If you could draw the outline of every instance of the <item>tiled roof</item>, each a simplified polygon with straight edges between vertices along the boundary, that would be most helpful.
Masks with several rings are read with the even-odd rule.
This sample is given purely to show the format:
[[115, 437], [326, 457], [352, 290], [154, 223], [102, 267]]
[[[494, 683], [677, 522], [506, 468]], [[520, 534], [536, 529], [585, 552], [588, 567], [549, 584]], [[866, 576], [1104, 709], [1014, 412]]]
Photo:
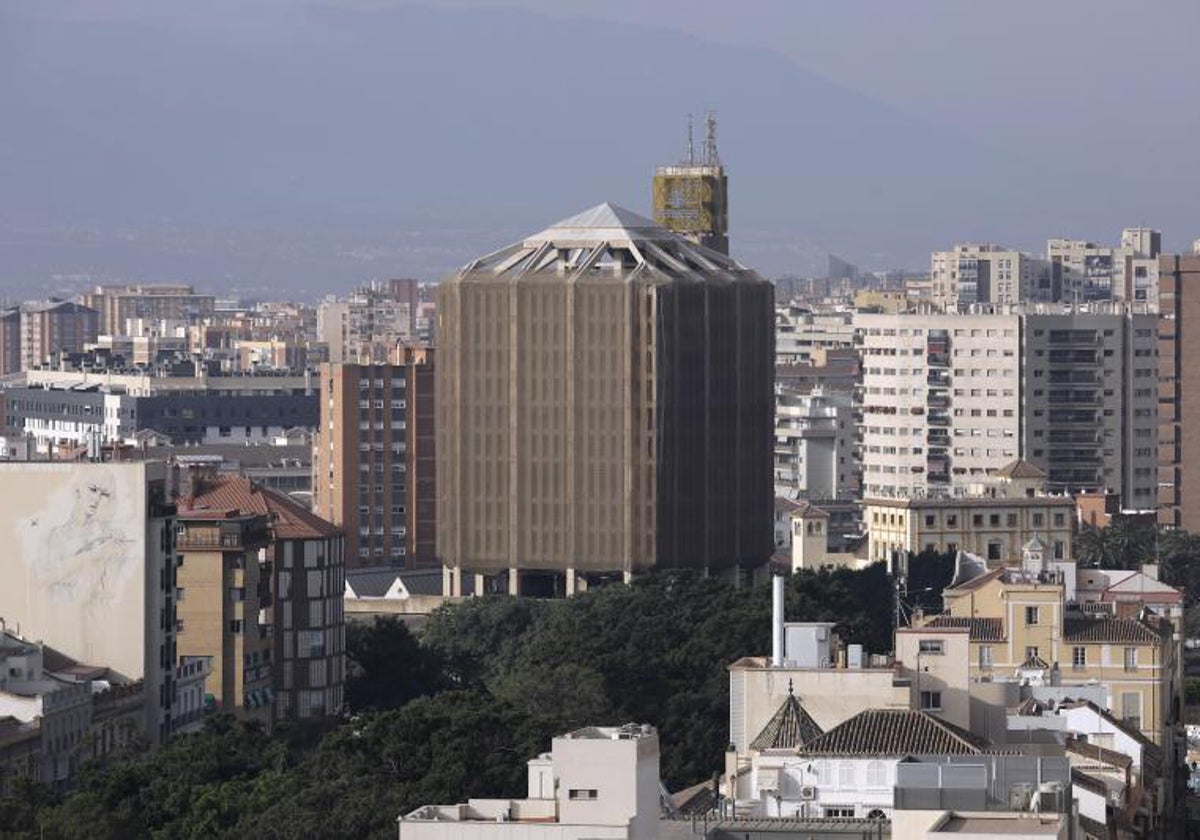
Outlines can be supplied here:
[[810, 518], [814, 517], [819, 518], [829, 518], [828, 513], [805, 500], [798, 500], [795, 507], [790, 514], [792, 518]]
[[781, 749], [797, 749], [803, 747], [823, 734], [823, 730], [812, 718], [792, 692], [789, 685], [789, 694], [780, 708], [750, 745], [754, 750]]
[[336, 526], [311, 512], [290, 498], [269, 488], [263, 487], [240, 475], [217, 474], [203, 479], [198, 493], [186, 504], [180, 505], [179, 518], [187, 520], [189, 511], [238, 511], [244, 514], [270, 515], [275, 536], [281, 539], [310, 539], [337, 536], [340, 532]]
[[383, 597], [390, 589], [399, 575], [399, 571], [395, 569], [384, 569], [362, 568], [360, 569], [347, 569], [345, 573], [345, 579], [357, 596], [361, 598], [368, 597]]
[[1124, 770], [1129, 769], [1133, 763], [1132, 758], [1126, 754], [1075, 738], [1067, 737], [1065, 744], [1066, 751], [1084, 757]]
[[1039, 468], [1021, 459], [1017, 459], [1000, 468], [995, 474], [997, 477], [1013, 479], [1047, 479], [1047, 473]]
[[1163, 755], [1161, 748], [1139, 730], [1128, 723], [1115, 717], [1112, 713], [1089, 700], [1063, 700], [1058, 709], [1087, 707], [1108, 723], [1128, 736], [1143, 747], [1143, 762], [1156, 773], [1161, 764]]
[[1073, 784], [1084, 789], [1101, 796], [1107, 798], [1108, 794], [1108, 788], [1103, 782], [1078, 769], [1072, 769], [1071, 774]]
[[1006, 570], [1002, 567], [990, 571], [986, 573], [973, 578], [963, 583], [945, 590], [952, 593], [977, 589], [994, 580], [1001, 578]]
[[1064, 641], [1075, 642], [1157, 644], [1161, 642], [1162, 637], [1157, 629], [1144, 622], [1133, 619], [1103, 618], [1067, 618], [1064, 627]]
[[1004, 640], [1004, 633], [1003, 620], [998, 618], [964, 617], [941, 615], [934, 618], [925, 626], [931, 628], [939, 629], [946, 628], [969, 628], [969, 637], [971, 641], [988, 642], [999, 642]]
[[944, 721], [926, 712], [907, 709], [869, 709], [858, 714], [815, 739], [799, 751], [803, 755], [845, 756], [858, 755], [901, 756], [914, 755], [972, 755], [982, 753], [989, 745], [987, 741], [974, 734]]

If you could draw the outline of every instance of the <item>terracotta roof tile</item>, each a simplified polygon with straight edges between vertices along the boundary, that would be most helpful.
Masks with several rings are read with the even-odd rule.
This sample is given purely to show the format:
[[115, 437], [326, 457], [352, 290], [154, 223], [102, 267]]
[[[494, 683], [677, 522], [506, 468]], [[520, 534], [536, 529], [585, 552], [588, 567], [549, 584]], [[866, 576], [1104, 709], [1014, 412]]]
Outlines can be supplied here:
[[997, 477], [1013, 479], [1047, 479], [1047, 473], [1041, 469], [1021, 459], [1017, 459], [1000, 468], [995, 474]]
[[939, 629], [946, 628], [968, 628], [970, 641], [989, 642], [1000, 642], [1005, 640], [1003, 620], [998, 618], [963, 617], [943, 615], [934, 618], [924, 626], [931, 628]]
[[1064, 641], [1076, 642], [1151, 644], [1161, 643], [1162, 637], [1158, 630], [1145, 622], [1134, 619], [1102, 618], [1067, 618], [1064, 627]]
[[860, 713], [820, 736], [800, 750], [800, 754], [813, 756], [868, 755], [895, 756], [920, 755], [970, 755], [979, 754], [989, 747], [990, 743], [976, 735], [944, 721], [926, 712], [906, 709], [870, 709]]
[[276, 537], [282, 539], [314, 539], [335, 536], [341, 532], [336, 526], [311, 512], [287, 496], [257, 484], [244, 476], [220, 474], [203, 479], [200, 490], [187, 505], [180, 505], [179, 517], [186, 520], [190, 511], [200, 512], [235, 511], [245, 514], [267, 515], [271, 517], [272, 528]]
[[754, 750], [779, 749], [800, 749], [822, 735], [823, 731], [802, 706], [789, 687], [789, 695], [776, 713], [750, 745]]

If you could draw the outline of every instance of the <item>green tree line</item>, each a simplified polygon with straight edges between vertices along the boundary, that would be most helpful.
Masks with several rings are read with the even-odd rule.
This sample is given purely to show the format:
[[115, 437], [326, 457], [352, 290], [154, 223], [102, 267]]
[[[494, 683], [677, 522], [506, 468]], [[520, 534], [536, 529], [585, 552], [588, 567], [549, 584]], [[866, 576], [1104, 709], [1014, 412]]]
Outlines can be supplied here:
[[[202, 733], [177, 737], [153, 754], [132, 754], [84, 768], [72, 793], [57, 796], [39, 785], [24, 784], [16, 796], [0, 802], [0, 838], [75, 838], [394, 837], [396, 816], [423, 804], [456, 802], [472, 797], [523, 797], [526, 760], [550, 748], [552, 736], [588, 724], [651, 723], [661, 733], [663, 781], [672, 791], [709, 778], [721, 766], [728, 735], [728, 665], [742, 657], [770, 653], [770, 587], [737, 587], [689, 573], [658, 573], [558, 601], [488, 596], [440, 608], [418, 637], [395, 619], [348, 627], [347, 713], [342, 720], [277, 727], [272, 733], [222, 714], [209, 719]], [[882, 564], [860, 571], [800, 572], [787, 579], [788, 619], [834, 621], [843, 639], [882, 653], [892, 646], [892, 585]]]

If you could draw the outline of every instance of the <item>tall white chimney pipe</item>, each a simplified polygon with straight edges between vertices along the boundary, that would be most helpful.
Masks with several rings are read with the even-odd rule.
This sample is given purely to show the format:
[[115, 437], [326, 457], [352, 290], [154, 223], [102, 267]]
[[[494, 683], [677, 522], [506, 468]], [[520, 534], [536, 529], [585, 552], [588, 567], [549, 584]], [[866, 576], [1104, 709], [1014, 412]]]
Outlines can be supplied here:
[[784, 652], [784, 576], [775, 574], [772, 579], [772, 649], [771, 666], [777, 668], [783, 666]]

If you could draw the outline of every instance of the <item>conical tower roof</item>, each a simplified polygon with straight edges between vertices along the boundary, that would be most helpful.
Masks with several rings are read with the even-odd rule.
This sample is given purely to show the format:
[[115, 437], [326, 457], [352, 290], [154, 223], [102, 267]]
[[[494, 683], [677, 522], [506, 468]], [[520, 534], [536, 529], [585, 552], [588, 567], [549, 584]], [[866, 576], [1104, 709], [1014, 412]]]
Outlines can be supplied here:
[[780, 708], [750, 745], [752, 749], [759, 751], [771, 749], [799, 749], [822, 735], [823, 731], [803, 707], [795, 696], [789, 683], [789, 694]]
[[575, 279], [606, 271], [607, 276], [629, 279], [649, 272], [659, 279], [675, 277], [696, 281], [717, 280], [726, 282], [744, 280], [762, 282], [755, 272], [746, 269], [726, 255], [692, 242], [632, 211], [606, 202], [561, 220], [538, 232], [469, 264], [458, 273], [459, 279], [467, 276], [513, 280], [535, 275], [544, 277], [549, 274]]

